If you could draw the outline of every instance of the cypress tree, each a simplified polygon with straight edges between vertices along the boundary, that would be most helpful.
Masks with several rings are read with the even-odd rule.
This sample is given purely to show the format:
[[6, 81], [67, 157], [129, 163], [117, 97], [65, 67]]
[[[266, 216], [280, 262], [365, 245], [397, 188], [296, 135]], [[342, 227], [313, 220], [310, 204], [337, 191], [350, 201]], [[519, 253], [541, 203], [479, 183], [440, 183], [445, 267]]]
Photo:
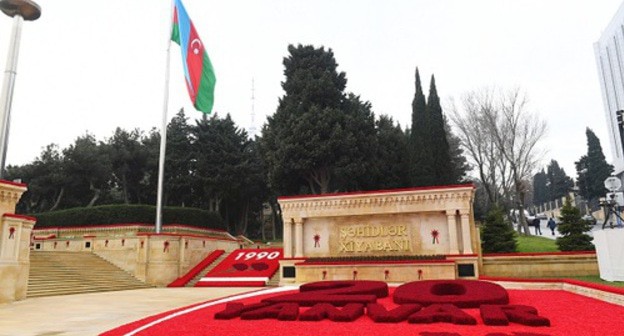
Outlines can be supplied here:
[[588, 152], [579, 161], [575, 162], [580, 190], [582, 195], [588, 200], [594, 200], [604, 196], [607, 191], [604, 187], [604, 180], [612, 174], [614, 169], [613, 166], [607, 163], [600, 144], [600, 141], [591, 129], [587, 128], [586, 131]]
[[431, 76], [430, 89], [426, 107], [428, 122], [427, 147], [431, 157], [433, 177], [433, 183], [436, 185], [442, 185], [451, 184], [455, 182], [453, 178], [453, 168], [446, 131], [445, 130], [445, 123], [439, 97], [436, 88], [434, 75]]
[[533, 180], [533, 204], [540, 205], [546, 202], [551, 200], [549, 194], [549, 189], [547, 185], [548, 178], [543, 168], [541, 171], [534, 175]]
[[427, 114], [427, 108], [424, 94], [422, 89], [420, 77], [418, 68], [416, 68], [415, 75], [415, 92], [412, 104], [412, 122], [410, 134], [411, 169], [410, 173], [411, 177], [411, 184], [414, 186], [425, 186], [433, 184], [433, 173], [431, 156], [428, 145], [429, 130]]
[[579, 209], [573, 206], [569, 198], [566, 198], [566, 201], [561, 210], [560, 222], [558, 225], [558, 230], [562, 235], [562, 237], [558, 237], [556, 241], [561, 251], [581, 251], [594, 250], [595, 246], [590, 242], [594, 239], [585, 232], [591, 230], [591, 226], [587, 222], [582, 220]]
[[549, 193], [550, 197], [548, 200], [558, 199], [562, 197], [567, 196], [569, 192], [573, 189], [574, 185], [573, 180], [566, 174], [564, 169], [560, 167], [556, 160], [551, 160], [551, 161], [547, 168], [547, 177], [549, 184]]
[[505, 220], [504, 213], [499, 207], [495, 206], [486, 215], [483, 228], [481, 233], [482, 241], [482, 252], [487, 253], [516, 252], [516, 248], [515, 233], [511, 224]]

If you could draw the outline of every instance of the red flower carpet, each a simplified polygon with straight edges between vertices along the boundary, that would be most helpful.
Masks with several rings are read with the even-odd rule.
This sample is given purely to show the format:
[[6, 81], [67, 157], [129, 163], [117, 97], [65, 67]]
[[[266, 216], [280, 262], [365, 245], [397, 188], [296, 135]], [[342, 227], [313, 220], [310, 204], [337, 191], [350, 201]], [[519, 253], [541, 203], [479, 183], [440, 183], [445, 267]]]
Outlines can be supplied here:
[[[325, 318], [318, 321], [302, 321], [301, 317], [310, 307], [300, 307], [299, 320], [280, 320], [273, 318], [250, 320], [237, 317], [229, 319], [215, 319], [215, 314], [224, 311], [228, 302], [237, 302], [245, 305], [258, 304], [264, 299], [299, 292], [285, 288], [278, 288], [252, 292], [179, 309], [143, 319], [117, 328], [101, 334], [105, 336], [132, 335], [218, 335], [241, 336], [276, 335], [351, 335], [408, 335], [431, 336], [559, 336], [582, 335], [619, 336], [624, 334], [624, 307], [560, 290], [508, 290], [509, 305], [526, 305], [536, 309], [538, 315], [548, 319], [551, 326], [530, 326], [511, 322], [506, 326], [486, 325], [478, 308], [457, 308], [476, 319], [476, 324], [464, 325], [445, 322], [421, 323], [411, 323], [406, 320], [396, 323], [377, 323], [364, 313], [352, 322], [336, 322]], [[392, 300], [396, 287], [390, 287], [389, 296], [377, 299], [377, 303], [389, 311], [400, 306]], [[347, 310], [347, 306], [339, 308]]]

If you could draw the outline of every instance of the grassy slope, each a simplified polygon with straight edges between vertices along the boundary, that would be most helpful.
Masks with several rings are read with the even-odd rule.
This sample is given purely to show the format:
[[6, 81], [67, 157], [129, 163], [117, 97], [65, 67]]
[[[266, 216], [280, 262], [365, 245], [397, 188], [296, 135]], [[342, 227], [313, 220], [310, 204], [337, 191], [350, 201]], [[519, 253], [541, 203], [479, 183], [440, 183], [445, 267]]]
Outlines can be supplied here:
[[[559, 250], [555, 240], [537, 236], [516, 236], [517, 244], [517, 252], [558, 252]], [[608, 282], [601, 279], [597, 274], [593, 276], [581, 276], [569, 277], [567, 278], [583, 281], [617, 287], [624, 287], [624, 282]]]
[[555, 241], [547, 238], [536, 236], [516, 236], [517, 246], [517, 252], [558, 252], [559, 250], [557, 245]]

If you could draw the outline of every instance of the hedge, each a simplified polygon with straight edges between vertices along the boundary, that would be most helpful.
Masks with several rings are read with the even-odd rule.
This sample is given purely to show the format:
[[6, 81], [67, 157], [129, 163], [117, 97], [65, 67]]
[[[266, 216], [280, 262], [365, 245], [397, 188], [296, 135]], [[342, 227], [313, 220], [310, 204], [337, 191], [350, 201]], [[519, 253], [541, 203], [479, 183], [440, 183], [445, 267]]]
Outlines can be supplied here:
[[[105, 225], [127, 223], [155, 224], [156, 207], [149, 205], [103, 205], [101, 206], [87, 207], [66, 209], [57, 211], [29, 215], [37, 218], [37, 222], [35, 228], [60, 227], [75, 227], [93, 225]], [[226, 229], [222, 219], [217, 213], [196, 208], [180, 207], [163, 207], [163, 224], [182, 224], [202, 228], [207, 228], [223, 230]]]

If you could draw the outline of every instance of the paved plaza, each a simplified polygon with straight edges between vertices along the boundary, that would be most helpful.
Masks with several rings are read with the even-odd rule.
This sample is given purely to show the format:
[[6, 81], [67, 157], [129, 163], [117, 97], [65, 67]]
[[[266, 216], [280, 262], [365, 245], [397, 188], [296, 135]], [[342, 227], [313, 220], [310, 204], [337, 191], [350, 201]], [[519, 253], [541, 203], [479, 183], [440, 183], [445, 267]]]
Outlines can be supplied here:
[[41, 336], [64, 335], [88, 336], [95, 335], [136, 320], [173, 309], [222, 297], [258, 289], [256, 288], [235, 288], [159, 288], [71, 295], [31, 298], [13, 303], [0, 305], [0, 336]]

